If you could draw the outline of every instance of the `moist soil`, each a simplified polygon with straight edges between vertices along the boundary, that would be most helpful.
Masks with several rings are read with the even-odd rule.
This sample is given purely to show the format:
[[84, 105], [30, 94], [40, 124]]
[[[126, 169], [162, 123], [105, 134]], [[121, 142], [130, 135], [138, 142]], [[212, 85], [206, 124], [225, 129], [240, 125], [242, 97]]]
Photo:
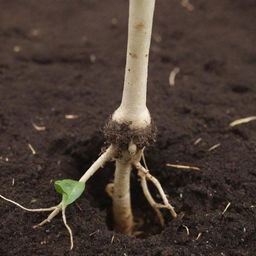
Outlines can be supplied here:
[[[256, 4], [254, 0], [228, 0], [216, 1], [193, 0], [194, 11], [190, 11], [178, 1], [157, 0], [149, 69], [148, 107], [158, 129], [157, 141], [144, 152], [152, 174], [158, 178], [180, 216], [173, 220], [167, 211], [163, 211], [167, 225], [161, 230], [153, 211], [148, 205], [140, 188], [136, 171], [132, 175], [132, 201], [135, 217], [143, 223], [141, 236], [133, 237], [115, 233], [112, 228], [111, 213], [111, 201], [105, 192], [105, 186], [113, 180], [114, 165], [110, 162], [87, 183], [85, 192], [78, 201], [67, 209], [67, 218], [74, 234], [74, 249], [69, 252], [69, 237], [60, 216], [41, 228], [35, 230], [31, 227], [46, 218], [47, 214], [26, 212], [1, 199], [0, 204], [0, 255], [38, 255], [42, 256], [77, 255], [146, 255], [150, 256], [193, 255], [255, 255], [256, 243], [256, 148], [256, 121], [231, 128], [228, 124], [237, 119], [256, 115], [256, 77], [255, 22]], [[53, 181], [66, 178], [78, 179], [97, 158], [104, 146], [102, 127], [120, 103], [125, 63], [127, 32], [128, 0], [84, 0], [64, 1], [0, 0], [0, 8], [0, 194], [17, 201], [27, 207], [34, 208], [55, 206], [60, 200], [60, 196], [54, 190]], [[200, 167], [200, 171], [179, 169], [165, 166], [169, 163]], [[170, 86], [168, 81], [169, 73], [176, 67], [181, 68], [175, 79], [175, 86]], [[160, 201], [156, 191], [150, 187], [155, 198]]]

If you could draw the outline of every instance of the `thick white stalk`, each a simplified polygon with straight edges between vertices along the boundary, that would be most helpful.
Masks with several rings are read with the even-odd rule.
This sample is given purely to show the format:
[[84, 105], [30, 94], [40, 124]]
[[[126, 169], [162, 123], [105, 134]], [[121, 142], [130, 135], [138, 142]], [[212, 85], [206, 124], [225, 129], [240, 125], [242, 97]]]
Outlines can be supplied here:
[[130, 189], [130, 175], [132, 167], [131, 163], [127, 160], [124, 153], [123, 158], [116, 160], [116, 167], [114, 181], [114, 189], [112, 198], [113, 200], [113, 213], [115, 230], [128, 235], [132, 235], [133, 221], [133, 217], [131, 208]]
[[127, 54], [124, 85], [122, 100], [120, 107], [114, 113], [112, 118], [119, 123], [125, 123], [130, 122], [130, 128], [135, 129], [140, 128], [144, 128], [150, 125], [151, 120], [149, 112], [146, 106], [147, 82], [149, 51], [151, 38], [153, 17], [155, 2], [155, 0], [130, 0], [129, 17], [128, 39]]

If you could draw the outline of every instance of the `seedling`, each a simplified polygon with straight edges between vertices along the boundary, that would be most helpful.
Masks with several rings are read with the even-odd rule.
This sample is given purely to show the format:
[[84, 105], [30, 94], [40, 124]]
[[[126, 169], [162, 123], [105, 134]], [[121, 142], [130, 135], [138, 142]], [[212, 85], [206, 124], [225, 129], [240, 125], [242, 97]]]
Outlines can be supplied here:
[[[71, 230], [67, 224], [65, 214], [65, 210], [68, 205], [72, 203], [81, 195], [88, 180], [99, 168], [103, 167], [106, 162], [114, 160], [115, 166], [114, 183], [108, 186], [113, 201], [113, 207], [114, 227], [116, 231], [129, 235], [133, 234], [135, 230], [134, 218], [132, 212], [130, 194], [130, 174], [133, 168], [137, 170], [143, 192], [149, 203], [155, 211], [159, 219], [160, 224], [164, 227], [164, 219], [160, 210], [162, 208], [167, 208], [174, 218], [177, 216], [172, 206], [169, 202], [159, 182], [155, 177], [151, 175], [146, 165], [143, 153], [146, 146], [147, 146], [155, 140], [155, 128], [152, 122], [151, 117], [146, 105], [147, 79], [149, 52], [151, 37], [155, 0], [130, 0], [127, 57], [123, 92], [121, 104], [108, 121], [104, 131], [106, 142], [110, 145], [105, 152], [98, 158], [78, 181], [69, 180], [55, 181], [55, 189], [62, 194], [62, 201], [56, 206], [44, 209], [28, 209], [7, 198], [0, 196], [4, 199], [17, 205], [25, 210], [34, 211], [52, 211], [48, 218], [36, 226], [41, 226], [50, 221], [61, 211], [64, 223], [70, 233], [71, 243], [71, 250], [73, 246], [73, 238]], [[148, 188], [148, 181], [153, 183], [162, 199], [163, 203], [157, 203]], [[143, 159], [144, 165], [140, 164]]]

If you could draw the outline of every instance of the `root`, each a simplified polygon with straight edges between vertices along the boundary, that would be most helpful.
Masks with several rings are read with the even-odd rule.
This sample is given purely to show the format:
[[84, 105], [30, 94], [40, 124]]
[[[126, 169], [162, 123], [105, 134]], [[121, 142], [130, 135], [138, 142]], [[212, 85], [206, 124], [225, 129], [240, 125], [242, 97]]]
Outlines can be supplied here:
[[98, 169], [103, 167], [105, 163], [109, 161], [113, 158], [115, 157], [116, 152], [116, 148], [112, 145], [110, 145], [104, 153], [98, 158], [84, 174], [80, 179], [79, 181], [82, 182], [86, 183], [89, 178], [95, 174], [95, 173]]
[[49, 216], [44, 220], [38, 224], [33, 226], [33, 228], [37, 228], [42, 226], [47, 223], [51, 222], [52, 219], [60, 212], [62, 207], [61, 202], [59, 205], [55, 207], [55, 208]]
[[[151, 206], [155, 211], [159, 220], [161, 227], [164, 227], [165, 223], [164, 218], [161, 212], [158, 207], [158, 205], [154, 199], [153, 198], [148, 188], [147, 181], [145, 175], [141, 175], [140, 171], [138, 174], [141, 178], [141, 186], [144, 194], [146, 198]], [[148, 170], [148, 168], [145, 157], [144, 150], [143, 148], [142, 152], [141, 157], [144, 165], [147, 170]]]
[[11, 203], [26, 211], [33, 212], [42, 212], [51, 211], [55, 210], [57, 206], [46, 208], [39, 208], [35, 209], [27, 208], [18, 203], [17, 202], [7, 198], [1, 195], [0, 194], [0, 198], [2, 198], [2, 199]]
[[[141, 178], [141, 183], [144, 194], [150, 204], [157, 214], [161, 225], [164, 223], [163, 220], [162, 214], [159, 210], [160, 208], [164, 208], [168, 209], [173, 218], [176, 218], [177, 216], [173, 206], [170, 204], [165, 193], [164, 192], [160, 183], [155, 177], [151, 175], [147, 169], [142, 166], [140, 162], [137, 162], [133, 164], [138, 171], [138, 174]], [[160, 204], [156, 203], [149, 191], [147, 185], [147, 181], [145, 180], [150, 180], [154, 185], [157, 189], [162, 199], [164, 204]]]
[[114, 183], [110, 183], [106, 185], [105, 190], [109, 197], [112, 198], [113, 197], [114, 189]]
[[165, 223], [163, 216], [160, 210], [159, 209], [158, 205], [153, 198], [149, 190], [147, 185], [147, 181], [145, 175], [141, 175], [141, 173], [138, 173], [138, 174], [141, 178], [141, 186], [144, 194], [146, 198], [151, 206], [155, 211], [157, 215], [161, 226], [164, 227]]
[[142, 151], [141, 157], [144, 165], [147, 170], [149, 170], [148, 166], [147, 165], [144, 152], [145, 148], [143, 148]]
[[69, 233], [70, 239], [70, 250], [74, 249], [73, 248], [74, 243], [73, 242], [73, 236], [72, 231], [68, 224], [67, 223], [66, 219], [65, 210], [67, 208], [63, 207], [62, 210], [62, 216], [63, 222]]

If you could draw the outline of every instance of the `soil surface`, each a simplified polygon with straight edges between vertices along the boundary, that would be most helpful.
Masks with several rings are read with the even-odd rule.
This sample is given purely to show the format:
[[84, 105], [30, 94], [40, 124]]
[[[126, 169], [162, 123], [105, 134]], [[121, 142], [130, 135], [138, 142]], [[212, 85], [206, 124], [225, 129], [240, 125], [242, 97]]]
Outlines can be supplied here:
[[[230, 128], [228, 123], [241, 118], [256, 115], [256, 39], [255, 26], [256, 1], [252, 0], [227, 0], [217, 1], [191, 0], [195, 10], [191, 11], [181, 5], [181, 1], [157, 0], [149, 72], [148, 106], [158, 128], [157, 142], [146, 150], [145, 154], [150, 170], [160, 181], [179, 215], [174, 221], [165, 210], [166, 227], [160, 231], [153, 211], [146, 202], [140, 188], [136, 172], [131, 176], [134, 214], [144, 221], [143, 234], [138, 238], [114, 233], [111, 227], [111, 201], [105, 193], [105, 187], [113, 178], [114, 163], [108, 164], [88, 182], [85, 193], [76, 203], [67, 209], [67, 218], [74, 234], [75, 249], [69, 252], [69, 238], [60, 216], [42, 228], [35, 230], [31, 227], [46, 218], [47, 214], [26, 212], [0, 199], [0, 255], [8, 256], [113, 255], [133, 256], [210, 255], [230, 256], [255, 255], [256, 241], [256, 121]], [[17, 201], [27, 207], [34, 208], [55, 206], [61, 198], [54, 190], [53, 181], [66, 178], [78, 179], [98, 156], [105, 142], [101, 130], [109, 116], [120, 103], [125, 63], [127, 32], [128, 0], [82, 0], [66, 1], [0, 0], [0, 194]], [[196, 166], [202, 171], [185, 170], [167, 167], [166, 163]], [[169, 73], [176, 67], [181, 68], [175, 79], [175, 87], [170, 87], [168, 81]]]

